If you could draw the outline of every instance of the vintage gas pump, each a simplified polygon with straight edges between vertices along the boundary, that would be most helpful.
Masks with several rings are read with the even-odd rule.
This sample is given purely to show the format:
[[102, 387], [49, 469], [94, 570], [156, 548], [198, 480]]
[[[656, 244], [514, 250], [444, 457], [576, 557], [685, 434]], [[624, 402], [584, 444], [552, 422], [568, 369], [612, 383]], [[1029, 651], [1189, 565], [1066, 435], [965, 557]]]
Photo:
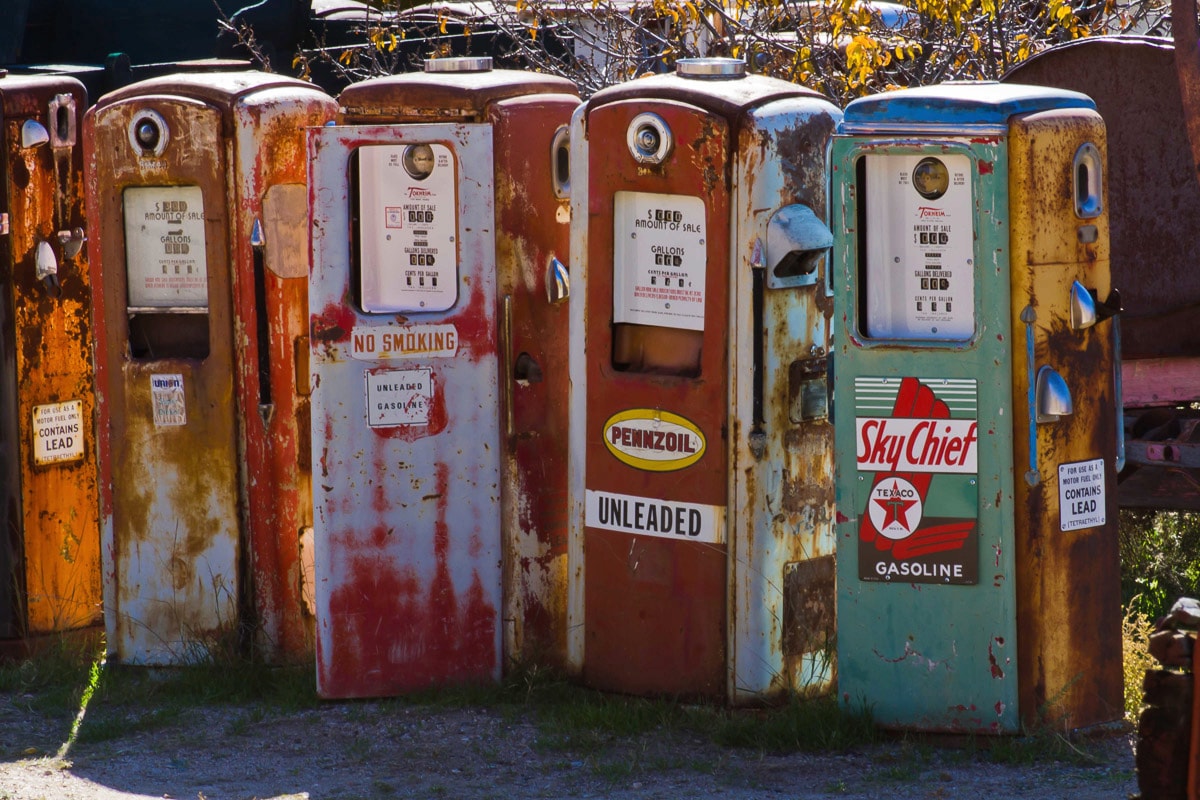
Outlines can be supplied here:
[[828, 290], [827, 146], [841, 115], [838, 109], [809, 89], [746, 73], [743, 61], [729, 59], [680, 60], [674, 74], [643, 78], [597, 92], [576, 114], [573, 123], [571, 366], [571, 491], [569, 597], [572, 665], [589, 685], [619, 692], [705, 696], [742, 704], [796, 691], [827, 692], [835, 678], [832, 433], [828, 420], [826, 376], [832, 305]]
[[254, 72], [174, 75], [136, 83], [102, 97], [86, 118], [91, 263], [96, 304], [99, 441], [103, 475], [102, 505], [106, 620], [110, 648], [123, 662], [174, 665], [206, 656], [214, 646], [236, 645], [240, 629], [254, 628], [254, 644], [269, 662], [311, 658], [312, 617], [303, 600], [302, 530], [311, 526], [306, 322], [307, 300], [307, 202], [304, 128], [333, 119], [334, 99], [302, 81]]
[[1119, 304], [1110, 284], [1104, 185], [1105, 128], [1090, 99], [1078, 93], [1010, 84], [980, 83], [912, 89], [853, 101], [833, 145], [836, 317], [835, 415], [837, 428], [839, 694], [848, 705], [867, 704], [881, 724], [912, 729], [1014, 732], [1023, 724], [1079, 727], [1121, 718], [1122, 687], [1116, 497], [1117, 415], [1112, 316]]
[[28, 636], [83, 627], [99, 622], [101, 593], [96, 456], [93, 426], [93, 371], [91, 363], [91, 294], [84, 256], [82, 142], [80, 120], [88, 102], [82, 84], [65, 76], [8, 76], [0, 69], [0, 260], [0, 493], [0, 523], [0, 639], [24, 643]]
[[565, 663], [567, 351], [568, 158], [567, 127], [579, 99], [569, 80], [534, 73], [492, 69], [488, 57], [427, 60], [424, 72], [372, 79], [346, 88], [339, 97], [339, 124], [309, 133], [313, 226], [310, 302], [314, 387], [312, 448], [321, 473], [314, 488], [317, 558], [317, 689], [323, 697], [382, 696], [427, 686], [500, 677], [504, 659], [558, 665]]

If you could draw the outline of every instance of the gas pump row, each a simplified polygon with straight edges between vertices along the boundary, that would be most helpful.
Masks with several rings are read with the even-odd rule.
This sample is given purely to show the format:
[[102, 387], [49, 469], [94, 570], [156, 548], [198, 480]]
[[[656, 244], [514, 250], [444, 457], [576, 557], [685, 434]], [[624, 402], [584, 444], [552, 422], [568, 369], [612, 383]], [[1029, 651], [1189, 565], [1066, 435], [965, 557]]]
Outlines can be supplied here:
[[435, 684], [498, 679], [508, 663], [552, 665], [603, 691], [707, 698], [738, 705], [830, 692], [889, 727], [1005, 733], [1042, 719], [1073, 728], [1120, 718], [1122, 705], [1115, 483], [1119, 468], [1116, 297], [1109, 283], [1103, 123], [1086, 95], [997, 82], [928, 87], [863, 98], [841, 110], [805, 87], [746, 73], [742, 61], [703, 58], [581, 98], [570, 81], [468, 59], [429, 60], [424, 71], [354, 83], [335, 99], [301, 81], [253, 72], [159, 77], [106, 94], [91, 109], [72, 78], [0, 78], [6, 156], [0, 238], [9, 290], [0, 294], [0, 466], [6, 477], [3, 632], [8, 639], [94, 624], [102, 610], [110, 653], [125, 664], [188, 665], [234, 642], [276, 663], [315, 658], [318, 693], [327, 699], [391, 695]]

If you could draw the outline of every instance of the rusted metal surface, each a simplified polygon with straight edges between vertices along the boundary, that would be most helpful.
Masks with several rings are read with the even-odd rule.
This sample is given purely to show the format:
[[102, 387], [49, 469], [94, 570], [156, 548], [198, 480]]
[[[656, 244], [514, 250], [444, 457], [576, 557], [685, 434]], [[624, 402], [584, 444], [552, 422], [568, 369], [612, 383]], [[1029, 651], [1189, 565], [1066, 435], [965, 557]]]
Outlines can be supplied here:
[[1183, 109], [1183, 117], [1191, 158], [1189, 174], [1192, 178], [1193, 189], [1200, 180], [1200, 37], [1197, 30], [1197, 6], [1195, 0], [1171, 0], [1171, 26], [1174, 43], [1174, 61], [1178, 87]]
[[1113, 283], [1120, 291], [1125, 312], [1121, 319], [1121, 356], [1123, 360], [1192, 355], [1200, 349], [1200, 332], [1187, 322], [1200, 299], [1200, 282], [1195, 281], [1192, 257], [1200, 241], [1194, 228], [1184, 222], [1200, 214], [1200, 193], [1187, 136], [1185, 107], [1175, 78], [1174, 50], [1169, 40], [1135, 37], [1089, 39], [1051, 49], [1023, 63], [1005, 76], [1006, 81], [1057, 87], [1082, 92], [1092, 98], [1106, 125], [1109, 157], [1105, 176], [1108, 189]]
[[[0, 77], [0, 158], [0, 212], [7, 220], [7, 230], [0, 233], [1, 335], [4, 376], [0, 379], [0, 402], [7, 418], [0, 423], [0, 453], [5, 465], [3, 518], [5, 559], [0, 562], [0, 636], [15, 637], [60, 631], [99, 623], [101, 598], [97, 471], [93, 419], [94, 389], [91, 356], [91, 291], [83, 243], [82, 117], [88, 101], [82, 85], [69, 77]], [[37, 143], [22, 142], [26, 125], [39, 125], [43, 136]]]
[[507, 100], [550, 94], [577, 96], [578, 90], [569, 79], [540, 73], [490, 69], [470, 72], [418, 72], [369, 79], [349, 86], [337, 96], [340, 108], [339, 121], [343, 124], [408, 124], [425, 122], [440, 123], [452, 122], [469, 123], [485, 121], [491, 109]]
[[496, 243], [496, 267], [499, 298], [509, 298], [509, 336], [499, 378], [511, 386], [502, 409], [502, 511], [505, 663], [566, 667], [568, 366], [568, 302], [552, 303], [546, 293], [553, 261], [569, 262], [569, 196], [555, 167], [566, 154], [555, 149], [556, 138], [567, 125], [580, 100], [573, 94], [537, 94], [493, 103], [486, 116], [494, 135]]
[[[458, 223], [494, 231], [494, 253], [484, 260], [463, 262], [459, 277], [469, 287], [482, 281], [493, 285], [492, 306], [478, 305], [473, 292], [469, 305], [461, 292], [456, 308], [439, 315], [412, 313], [403, 318], [419, 330], [422, 324], [478, 330], [469, 355], [453, 354], [452, 382], [437, 389], [452, 396], [473, 394], [472, 382], [493, 358], [499, 373], [490, 378], [498, 392], [474, 414], [496, 413], [483, 429], [473, 430], [465, 411], [432, 432], [424, 452], [430, 463], [417, 463], [415, 470], [450, 469], [446, 491], [452, 498], [469, 491], [461, 476], [488, 469], [493, 454], [499, 457], [500, 478], [490, 502], [498, 503], [499, 520], [487, 520], [478, 534], [463, 527], [462, 515], [452, 515], [445, 557], [453, 571], [465, 569], [477, 556], [459, 545], [476, 535], [498, 549], [499, 584], [480, 584], [489, 598], [502, 598], [491, 608], [501, 619], [503, 662], [561, 666], [565, 663], [567, 332], [566, 304], [551, 302], [546, 293], [553, 260], [567, 261], [568, 236], [567, 175], [558, 174], [554, 143], [579, 101], [573, 86], [563, 79], [488, 68], [472, 72], [413, 73], [368, 81], [349, 87], [338, 97], [344, 124], [387, 123], [398, 136], [419, 123], [436, 124], [439, 137], [449, 130], [443, 123], [470, 123], [491, 133], [473, 148], [485, 147], [493, 173], [480, 192], [491, 192], [487, 207], [477, 209]], [[385, 694], [432, 682], [452, 682], [467, 677], [487, 677], [501, 659], [468, 669], [430, 653], [418, 676], [404, 677], [405, 659], [391, 656], [377, 667], [382, 677], [354, 685], [331, 678], [328, 691]], [[329, 633], [335, 649], [326, 658], [341, 660], [377, 646], [365, 630], [339, 630]], [[429, 569], [421, 554], [397, 554], [396, 567]], [[355, 330], [398, 321], [347, 309], [359, 315]], [[380, 509], [378, 518], [425, 512]], [[397, 426], [402, 437], [418, 436], [416, 426]], [[408, 648], [423, 632], [403, 634]], [[466, 438], [475, 442], [469, 449], [453, 449]], [[479, 202], [473, 191], [462, 202]], [[475, 465], [481, 448], [488, 456]], [[430, 608], [431, 618], [447, 611]], [[456, 211], [441, 207], [447, 218]], [[342, 551], [345, 543], [327, 544]], [[379, 365], [394, 366], [380, 357]]]
[[[731, 552], [729, 568], [730, 647], [729, 696], [733, 703], [751, 703], [794, 695], [815, 695], [830, 692], [836, 684], [834, 538], [833, 428], [828, 418], [826, 373], [832, 330], [832, 300], [828, 291], [829, 252], [775, 252], [769, 228], [777, 214], [803, 205], [823, 224], [828, 218], [827, 148], [841, 114], [818, 96], [800, 94], [759, 105], [748, 113], [738, 135], [734, 159], [735, 204], [732, 213], [738, 239], [732, 243], [729, 283], [738, 303], [730, 343], [736, 358], [730, 373], [735, 415], [729, 472], [735, 489], [729, 515]], [[761, 386], [752, 379], [759, 347], [761, 352]], [[761, 335], [754, 326], [755, 304], [761, 305]], [[766, 244], [762, 265], [755, 264], [755, 249]], [[789, 268], [787, 259], [807, 258], [806, 266]], [[754, 272], [762, 273], [762, 287], [755, 292]]]
[[[867, 254], [862, 205], [869, 191], [886, 191], [886, 187], [866, 186], [861, 164], [874, 157], [968, 157], [973, 203], [980, 211], [957, 224], [973, 224], [1006, 212], [1005, 152], [1000, 137], [979, 135], [972, 142], [939, 137], [928, 143], [865, 134], [834, 139], [833, 229], [846, 231], [834, 247], [837, 314], [834, 396], [838, 471], [838, 598], [838, 693], [846, 707], [870, 706], [877, 721], [884, 726], [912, 729], [1000, 732], [1018, 729], [1013, 529], [1006, 513], [1013, 491], [1010, 394], [1006, 381], [1011, 365], [1008, 314], [1007, 237], [995, 225], [968, 232], [978, 266], [974, 310], [1004, 308], [998, 330], [995, 322], [976, 319], [978, 334], [969, 348], [916, 348], [869, 341], [861, 303]], [[976, 423], [975, 470], [965, 473], [915, 472], [908, 464], [879, 468], [871, 458], [876, 443], [861, 445], [859, 427], [951, 418], [952, 413], [962, 422]], [[883, 538], [870, 514], [878, 483], [890, 491], [904, 489], [908, 483], [921, 502], [914, 513], [880, 521], [908, 528]], [[898, 551], [894, 542], [919, 541], [918, 533], [946, 525], [965, 527], [966, 538], [945, 537], [926, 553], [914, 543], [910, 552]], [[958, 563], [964, 585], [948, 584]], [[941, 564], [951, 564], [950, 576], [937, 576]]]
[[[332, 115], [332, 100], [303, 82], [255, 73], [174, 76], [132, 85], [107, 96], [88, 114], [92, 270], [97, 297], [104, 297], [104, 313], [97, 321], [100, 446], [106, 486], [102, 500], [106, 544], [105, 595], [110, 647], [121, 660], [137, 663], [185, 663], [221, 648], [239, 646], [239, 630], [253, 628], [267, 660], [301, 659], [309, 645], [300, 597], [299, 530], [309, 518], [306, 465], [297, 455], [305, 409], [296, 391], [295, 339], [304, 332], [306, 273], [293, 251], [303, 239], [302, 191], [286, 188], [303, 182], [302, 126], [321, 123]], [[268, 240], [258, 256], [252, 247], [254, 220], [261, 220]], [[161, 129], [157, 138], [138, 140], [139, 126], [149, 120]], [[260, 359], [259, 337], [266, 333], [271, 359]], [[242, 617], [242, 607], [255, 608], [255, 620]]]
[[[629, 506], [654, 499], [720, 508], [720, 532], [711, 542], [693, 543], [588, 526], [583, 538], [586, 555], [584, 681], [600, 689], [639, 694], [662, 693], [720, 698], [725, 697], [727, 544], [723, 509], [728, 505], [727, 444], [723, 434], [728, 428], [728, 348], [719, 345], [701, 348], [698, 369], [702, 379], [656, 376], [614, 368], [618, 331], [643, 338], [636, 346], [652, 350], [654, 333], [612, 325], [614, 270], [589, 269], [585, 316], [587, 320], [586, 396], [575, 399], [587, 407], [586, 486], [614, 517], [635, 517]], [[729, 294], [724, 269], [730, 251], [729, 232], [730, 195], [728, 158], [733, 146], [727, 121], [693, 106], [655, 107], [675, 134], [678, 156], [659, 169], [636, 170], [623, 145], [633, 117], [648, 109], [646, 100], [598, 104], [586, 115], [590, 184], [575, 190], [588, 192], [589, 265], [614, 265], [615, 216], [613, 198], [618, 191], [681, 195], [704, 198], [703, 234], [708, 270], [703, 284], [705, 328], [720, 331], [728, 318]], [[684, 471], [645, 472], [616, 460], [606, 447], [607, 421], [630, 408], [666, 411], [684, 416], [706, 441], [701, 460]], [[628, 166], [620, 171], [611, 165], [619, 157]], [[612, 525], [606, 513], [599, 521]]]
[[[1112, 291], [1106, 215], [1080, 219], [1075, 213], [1071, 192], [1047, 190], [1075, 184], [1072, 155], [1089, 142], [1105, 153], [1105, 124], [1096, 112], [1079, 111], [1036, 114], [1014, 120], [1010, 142], [1012, 225], [1013, 248], [1012, 263], [1012, 314], [1017, 320], [1028, 306], [1037, 314], [1026, 335], [1032, 335], [1035, 366], [1050, 365], [1066, 380], [1074, 395], [1074, 413], [1053, 422], [1038, 424], [1030, 420], [1028, 377], [1037, 372], [1028, 366], [1025, 347], [1015, 347], [1013, 400], [1015, 431], [1036, 430], [1036, 454], [1030, 454], [1031, 437], [1014, 435], [1014, 464], [1037, 464], [1038, 482], [1029, 477], [1016, 483], [1018, 657], [1022, 715], [1029, 724], [1042, 720], [1069, 730], [1122, 718], [1122, 674], [1116, 654], [1121, 648], [1116, 479], [1118, 432], [1113, 319], [1103, 320], [1084, 330], [1072, 329], [1069, 297], [1075, 280], [1103, 301]], [[1103, 467], [1102, 483], [1076, 488], [1064, 468], [1094, 463]], [[1104, 506], [1086, 517], [1095, 524], [1074, 529], [1075, 510], [1094, 503]], [[1023, 343], [1022, 331], [1014, 325], [1014, 343]]]
[[[572, 252], [576, 297], [572, 320], [571, 517], [569, 619], [582, 633], [571, 641], [571, 663], [591, 686], [623, 692], [703, 696], [737, 704], [776, 699], [786, 692], [827, 690], [834, 673], [828, 626], [833, 598], [833, 580], [795, 564], [832, 553], [831, 433], [823, 412], [797, 415], [793, 374], [824, 383], [823, 359], [830, 329], [824, 266], [812, 280], [775, 285], [763, 251], [773, 213], [792, 204], [805, 204], [820, 220], [825, 218], [824, 147], [839, 117], [835, 108], [807, 90], [758, 77], [708, 82], [660, 75], [595, 94], [573, 126], [574, 177]], [[680, 298], [677, 314], [694, 316], [683, 323], [662, 312], [660, 322], [632, 322], [616, 307], [634, 294], [624, 287], [637, 252], [638, 218], [654, 221], [676, 222], [677, 245], [639, 245], [647, 254], [682, 257], [661, 274], [687, 275], [703, 310]], [[646, 112], [656, 114], [673, 136], [674, 148], [660, 164], [635, 163], [626, 132]], [[686, 514], [697, 525], [662, 524], [663, 516]], [[823, 366], [808, 372], [790, 366], [812, 359]], [[643, 437], [658, 432], [669, 438], [653, 445]]]
[[[1173, 40], [1123, 36], [1085, 40], [1051, 49], [1018, 66], [1005, 79], [1074, 89], [1092, 96], [1106, 124], [1109, 156], [1106, 176], [1109, 189], [1113, 284], [1120, 289], [1124, 311], [1120, 321], [1123, 403], [1125, 407], [1126, 461], [1119, 488], [1121, 506], [1200, 509], [1196, 471], [1165, 464], [1157, 456], [1162, 439], [1141, 440], [1141, 432], [1164, 429], [1145, 417], [1148, 407], [1185, 405], [1200, 397], [1200, 390], [1192, 376], [1200, 335], [1189, 322], [1200, 297], [1191, 257], [1198, 244], [1194, 227], [1183, 222], [1200, 214], [1197, 145], [1200, 140], [1200, 54], [1197, 50], [1196, 6], [1188, 0], [1172, 3]], [[1186, 449], [1187, 441], [1170, 443]]]
[[[309, 133], [310, 205], [313, 211], [310, 335], [313, 378], [313, 438], [318, 692], [325, 697], [386, 696], [430, 685], [499, 678], [501, 667], [501, 473], [492, 137], [490, 125], [328, 126]], [[349, 166], [372, 151], [387, 159], [411, 143], [440, 147], [452, 178], [420, 210], [433, 212], [426, 225], [443, 236], [436, 258], [451, 262], [456, 301], [446, 311], [369, 313], [361, 309], [359, 275], [369, 275], [372, 265], [356, 266], [357, 254], [369, 247], [363, 223], [351, 223], [352, 173], [359, 188], [372, 177]], [[385, 218], [368, 196], [358, 220]], [[378, 404], [400, 403], [405, 416], [394, 416]], [[358, 242], [354, 251], [347, 230]]]
[[[262, 89], [232, 110], [236, 134], [237, 181], [232, 200], [233, 260], [241, 446], [245, 458], [242, 477], [249, 576], [257, 653], [270, 663], [311, 661], [314, 648], [312, 615], [304, 600], [300, 536], [312, 526], [311, 459], [307, 358], [297, 363], [297, 352], [307, 353], [308, 307], [308, 237], [306, 128], [333, 120], [337, 102], [312, 86], [286, 85]], [[251, 240], [256, 221], [262, 224], [263, 242], [258, 248]]]
[[[1003, 733], [1031, 723], [1071, 728], [1120, 718], [1119, 619], [1115, 524], [1116, 424], [1114, 322], [1104, 317], [1088, 328], [1071, 325], [1072, 284], [1076, 281], [1102, 305], [1109, 297], [1107, 226], [1101, 197], [1104, 124], [1082, 95], [1019, 85], [940, 86], [888, 95], [893, 116], [866, 113], [863, 128], [853, 103], [846, 111], [848, 136], [834, 141], [836, 218], [847, 223], [836, 275], [849, 289], [837, 302], [845, 327], [836, 351], [839, 440], [839, 689], [847, 703], [873, 703], [877, 720], [894, 727]], [[870, 336], [859, 286], [908, 257], [940, 273], [958, 268], [933, 246], [906, 247], [923, 221], [880, 250], [870, 248], [869, 213], [871, 193], [892, 190], [869, 183], [871, 165], [859, 161], [874, 154], [957, 160], [971, 201], [923, 197], [919, 220], [933, 217], [950, 238], [968, 236], [968, 272], [975, 286], [972, 323], [957, 337]], [[944, 580], [901, 572], [895, 580], [873, 579], [842, 556], [857, 546], [862, 559], [869, 496], [857, 488], [881, 452], [867, 430], [878, 416], [904, 430], [901, 418], [945, 419], [947, 438], [963, 418], [972, 422], [966, 446], [974, 458], [931, 465], [911, 460], [886, 475], [894, 487], [915, 486], [920, 502], [895, 507], [907, 517], [888, 545], [895, 555], [924, 546], [924, 562], [948, 547], [959, 523], [971, 523], [976, 550], [963, 549], [962, 578], [949, 572]], [[1035, 421], [1039, 393], [1030, 386], [1041, 368], [1057, 370], [1074, 399], [1074, 414]], [[880, 414], [873, 394], [900, 379], [892, 417]], [[919, 385], [928, 396], [904, 398], [906, 384]], [[915, 177], [892, 193], [921, 192]], [[905, 294], [906, 315], [923, 310]], [[942, 538], [919, 538], [930, 524]], [[893, 489], [896, 501], [917, 500]]]

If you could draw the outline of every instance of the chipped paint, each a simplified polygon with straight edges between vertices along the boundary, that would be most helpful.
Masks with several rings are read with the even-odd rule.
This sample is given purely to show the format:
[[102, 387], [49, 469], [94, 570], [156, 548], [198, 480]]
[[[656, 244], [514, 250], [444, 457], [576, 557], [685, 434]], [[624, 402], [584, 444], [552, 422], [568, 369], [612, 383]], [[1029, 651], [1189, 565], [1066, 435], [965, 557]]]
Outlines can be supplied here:
[[[491, 127], [483, 125], [345, 126], [309, 130], [310, 196], [328, 199], [312, 211], [316, 231], [350, 231], [350, 156], [359, 146], [438, 141], [452, 149], [457, 189], [455, 206], [442, 211], [455, 215], [459, 304], [447, 311], [405, 314], [404, 323], [454, 324], [460, 342], [454, 358], [388, 360], [386, 367], [352, 357], [349, 333], [392, 324], [397, 314], [367, 314], [356, 307], [349, 237], [313, 235], [310, 287], [313, 385], [313, 460], [322, 466], [314, 493], [317, 686], [322, 697], [358, 697], [390, 695], [435, 684], [499, 678], [501, 663], [501, 475], [498, 374], [492, 142]], [[368, 425], [364, 375], [374, 369], [430, 369], [433, 402], [430, 424]]]
[[[584, 199], [573, 203], [572, 256], [589, 264], [583, 304], [572, 307], [572, 403], [586, 407], [572, 422], [572, 493], [598, 491], [724, 506], [725, 544], [699, 544], [590, 528], [573, 518], [569, 597], [583, 631], [574, 657], [589, 685], [625, 692], [701, 695], [735, 704], [770, 702], [794, 693], [828, 692], [837, 673], [833, 650], [833, 508], [831, 429], [808, 381], [823, 388], [833, 308], [825, 289], [825, 266], [816, 278], [775, 282], [757, 294], [752, 287], [765, 265], [750, 263], [774, 211], [793, 204], [807, 205], [819, 219], [826, 219], [824, 149], [839, 117], [836, 109], [808, 90], [757, 76], [717, 83], [658, 76], [603, 90], [588, 101], [572, 132], [586, 131], [586, 144], [573, 152], [588, 179]], [[615, 193], [640, 192], [669, 204], [671, 197], [702, 197], [705, 270], [703, 335], [675, 328], [613, 325]], [[638, 407], [681, 415], [696, 425], [707, 444], [700, 458], [674, 472], [651, 472], [612, 457], [603, 434], [604, 422]], [[658, 113], [674, 135], [675, 151], [659, 165], [638, 165], [626, 150], [626, 131], [637, 113]], [[757, 368], [764, 377], [758, 398], [751, 377]], [[582, 496], [571, 501], [572, 514], [582, 513]]]
[[[1012, 155], [1013, 239], [1027, 244], [1013, 250], [1012, 283], [1014, 317], [1028, 304], [1038, 309], [1032, 330], [1035, 368], [1048, 363], [1066, 380], [1074, 398], [1074, 413], [1053, 423], [1033, 424], [1027, 399], [1029, 367], [1021, 347], [1014, 366], [1013, 400], [1016, 430], [1036, 429], [1036, 452], [1031, 455], [1028, 435], [1014, 439], [1014, 463], [1037, 466], [1038, 482], [1017, 481], [1015, 503], [1019, 664], [1022, 717], [1033, 724], [1044, 711], [1065, 728], [1089, 726], [1120, 719], [1122, 677], [1117, 653], [1121, 651], [1116, 460], [1118, 399], [1115, 394], [1114, 320], [1104, 320], [1083, 331], [1071, 329], [1069, 300], [1072, 281], [1078, 281], [1103, 301], [1111, 292], [1107, 216], [1080, 220], [1075, 213], [1071, 192], [1048, 192], [1043, 186], [1073, 186], [1073, 155], [1085, 141], [1105, 148], [1105, 125], [1095, 111], [1033, 115], [1013, 122]], [[1106, 466], [1103, 478], [1104, 523], [1079, 530], [1063, 530], [1067, 510], [1060, 507], [1059, 465], [1101, 459]], [[1083, 242], [1076, 231], [1082, 225], [1097, 226], [1096, 242]]]
[[[58, 232], [82, 231], [84, 196], [81, 121], [87, 102], [83, 86], [72, 78], [57, 76], [9, 76], [0, 81], [0, 156], [1, 210], [8, 214], [9, 231], [0, 244], [6, 284], [0, 304], [3, 375], [0, 379], [0, 402], [9, 418], [0, 423], [0, 475], [4, 476], [3, 524], [8, 533], [0, 551], [0, 636], [13, 639], [98, 624], [101, 598], [97, 468], [94, 430], [90, 423], [94, 407], [90, 278], [84, 253], [70, 254]], [[35, 454], [34, 407], [59, 407], [70, 402], [78, 404], [72, 450], [81, 454], [62, 461], [40, 461]], [[51, 131], [51, 142], [32, 148], [21, 147], [21, 127], [29, 119]], [[51, 283], [38, 280], [35, 263], [39, 246], [49, 248], [57, 263], [57, 274]], [[50, 115], [53, 107], [68, 115], [64, 125]]]
[[[1011, 85], [998, 94], [985, 86], [919, 90], [926, 107], [918, 119], [895, 118], [887, 126], [894, 137], [838, 137], [833, 144], [838, 212], [855, 220], [861, 196], [849, 192], [858, 159], [873, 152], [946, 152], [960, 147], [977, 163], [973, 189], [977, 292], [975, 336], [965, 345], [950, 348], [871, 340], [860, 333], [858, 315], [858, 238], [841, 239], [836, 276], [848, 289], [837, 305], [849, 324], [838, 333], [837, 395], [839, 425], [853, 425], [855, 376], [976, 376], [981, 385], [977, 415], [981, 431], [977, 493], [981, 551], [988, 563], [977, 584], [963, 587], [871, 584], [859, 580], [853, 569], [839, 568], [840, 673], [846, 695], [873, 704], [877, 720], [888, 727], [1004, 733], [1047, 720], [1070, 727], [1106, 722], [1119, 712], [1119, 650], [1115, 540], [1106, 527], [1079, 532], [1060, 530], [1058, 465], [1092, 459], [1114, 464], [1116, 435], [1110, 321], [1079, 332], [1066, 326], [1071, 281], [1080, 280], [1103, 300], [1109, 292], [1106, 220], [1078, 218], [1072, 206], [1073, 154], [1085, 140], [1103, 148], [1103, 124], [1081, 95]], [[1051, 364], [1067, 379], [1075, 399], [1075, 414], [1054, 423], [1034, 425], [1029, 404], [1026, 333], [1036, 365]], [[940, 661], [952, 647], [958, 654], [953, 676], [921, 682], [861, 654], [903, 635], [924, 658]], [[934, 95], [964, 124], [1002, 125], [1008, 135], [982, 141], [947, 129], [926, 143], [903, 137], [903, 128], [935, 113]], [[839, 449], [839, 497], [854, 497], [854, 453]], [[1115, 470], [1105, 476], [1108, 517], [1115, 524]], [[957, 710], [959, 705], [995, 709], [996, 718], [986, 720]], [[971, 106], [954, 107], [971, 90], [980, 105]], [[1079, 225], [1095, 225], [1097, 237], [1076, 235]], [[842, 543], [853, 541], [853, 530], [838, 525]]]
[[[107, 484], [103, 497], [106, 621], [112, 653], [128, 663], [183, 664], [244, 645], [247, 631], [266, 661], [300, 661], [311, 648], [302, 606], [299, 533], [309, 520], [308, 461], [297, 449], [307, 412], [296, 390], [295, 340], [306, 332], [305, 280], [283, 251], [266, 253], [259, 288], [255, 284], [255, 257], [249, 242], [253, 222], [267, 216], [264, 201], [278, 185], [304, 183], [303, 126], [325, 121], [332, 100], [304, 82], [254, 72], [167, 76], [133, 85], [109, 94], [87, 115], [89, 239], [95, 295], [104, 298], [104, 314], [97, 318], [97, 381], [101, 389], [99, 449]], [[128, 310], [126, 235], [137, 235], [136, 221], [123, 218], [123, 192], [128, 187], [198, 186], [201, 197], [207, 295], [193, 312]], [[155, 156], [132, 150], [130, 124], [151, 111], [165, 123], [163, 152]], [[178, 420], [160, 416], [151, 382], [157, 376], [171, 376], [181, 387]], [[304, 224], [293, 199], [287, 218], [267, 218], [267, 229], [276, 237], [297, 238], [287, 227]], [[268, 330], [270, 359], [259, 359], [259, 330]]]
[[[268, 663], [305, 663], [314, 657], [313, 617], [304, 603], [300, 535], [312, 525], [310, 410], [297, 362], [297, 342], [308, 334], [308, 236], [306, 127], [322, 125], [336, 115], [336, 101], [313, 86], [274, 84], [241, 99], [233, 108], [237, 184], [231, 201], [234, 308], [237, 321], [236, 384], [241, 459], [240, 496], [247, 576], [252, 619], [243, 621], [252, 629], [255, 655]], [[264, 245], [256, 254], [249, 237], [257, 221], [264, 227]]]

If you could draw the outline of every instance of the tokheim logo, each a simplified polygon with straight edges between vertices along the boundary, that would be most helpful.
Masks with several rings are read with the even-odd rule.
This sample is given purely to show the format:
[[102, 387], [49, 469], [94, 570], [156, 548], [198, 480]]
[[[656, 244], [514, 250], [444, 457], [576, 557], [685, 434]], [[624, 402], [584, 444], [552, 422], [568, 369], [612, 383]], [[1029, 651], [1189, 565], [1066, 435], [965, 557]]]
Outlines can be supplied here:
[[947, 216], [945, 210], [935, 207], [921, 206], [919, 209], [919, 215], [920, 219], [943, 218]]
[[894, 541], [906, 538], [916, 529], [922, 519], [923, 501], [919, 491], [907, 480], [897, 477], [890, 477], [876, 484], [872, 489], [868, 509], [868, 513], [878, 533]]
[[622, 462], [637, 469], [660, 472], [682, 469], [693, 464], [701, 458], [705, 449], [705, 438], [699, 428], [689, 420], [677, 414], [656, 409], [629, 409], [613, 415], [606, 421], [603, 431], [605, 445], [611, 454]]
[[409, 199], [415, 199], [428, 198], [433, 196], [433, 192], [427, 188], [415, 186], [410, 186], [408, 189], [408, 195]]

